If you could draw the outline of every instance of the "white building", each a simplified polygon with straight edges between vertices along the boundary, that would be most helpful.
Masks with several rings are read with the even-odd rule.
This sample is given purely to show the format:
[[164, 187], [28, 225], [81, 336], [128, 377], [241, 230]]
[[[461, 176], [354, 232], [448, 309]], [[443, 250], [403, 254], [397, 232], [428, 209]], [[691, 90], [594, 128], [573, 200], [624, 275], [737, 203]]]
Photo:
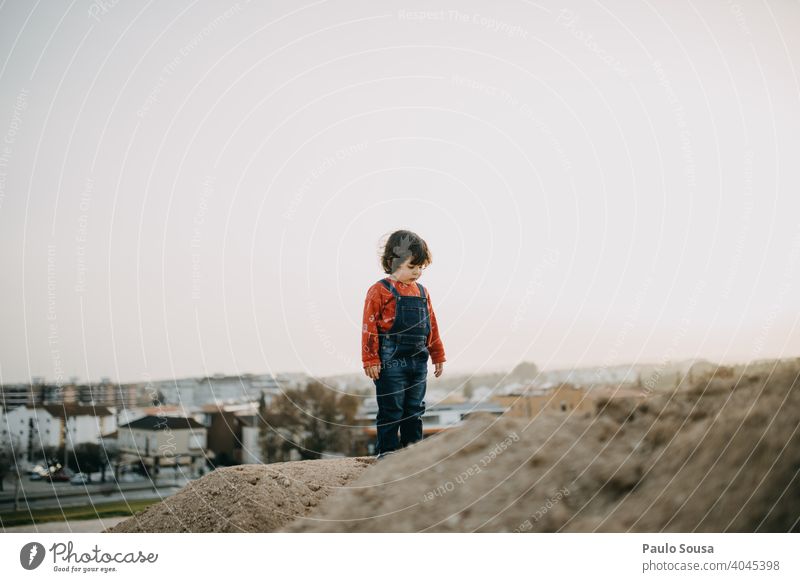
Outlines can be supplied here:
[[244, 403], [258, 400], [262, 392], [269, 397], [279, 392], [281, 387], [276, 379], [270, 375], [255, 375], [251, 374], [233, 375], [216, 374], [212, 376], [201, 378], [187, 378], [154, 382], [147, 388], [164, 396], [161, 405], [178, 405], [187, 410], [209, 404], [225, 404]]
[[117, 433], [117, 445], [122, 458], [118, 461], [122, 464], [141, 462], [152, 471], [158, 472], [156, 467], [173, 467], [177, 465], [188, 467], [194, 472], [205, 464], [207, 441], [207, 428], [192, 418], [149, 415], [120, 426]]
[[241, 464], [258, 464], [263, 463], [261, 450], [259, 442], [260, 432], [260, 428], [257, 421], [258, 417], [255, 415], [238, 415], [241, 428], [241, 441], [242, 445], [241, 452]]
[[116, 431], [116, 420], [114, 412], [109, 407], [73, 405], [62, 405], [18, 406], [3, 415], [0, 430], [0, 446], [9, 446], [13, 443], [15, 455], [31, 458], [32, 453], [48, 447], [58, 448], [66, 443], [67, 450], [73, 449], [75, 445], [83, 443], [98, 443], [100, 435]]
[[139, 407], [127, 408], [121, 409], [118, 415], [118, 425], [126, 424], [147, 416], [165, 416], [184, 417], [191, 416], [184, 407], [175, 405], [159, 405], [157, 406]]

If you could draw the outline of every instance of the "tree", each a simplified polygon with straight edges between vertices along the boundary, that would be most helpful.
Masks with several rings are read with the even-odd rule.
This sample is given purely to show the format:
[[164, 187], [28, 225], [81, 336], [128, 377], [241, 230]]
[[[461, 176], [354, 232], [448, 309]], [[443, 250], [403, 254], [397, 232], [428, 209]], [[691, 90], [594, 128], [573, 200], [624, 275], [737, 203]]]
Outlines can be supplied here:
[[12, 443], [4, 443], [0, 451], [0, 491], [3, 491], [3, 481], [6, 475], [13, 475], [14, 479], [14, 511], [20, 511], [20, 501], [22, 490], [20, 468], [18, 462], [18, 458], [14, 456], [14, 452], [18, 447], [14, 445], [17, 439], [12, 435]]
[[100, 446], [103, 460], [101, 464], [101, 482], [106, 483], [106, 470], [110, 467], [114, 467], [120, 456], [116, 439], [101, 439], [101, 443]]
[[292, 450], [296, 450], [303, 459], [320, 459], [323, 452], [340, 452], [348, 455], [352, 454], [352, 431], [359, 404], [357, 396], [350, 394], [343, 394], [313, 379], [304, 389], [288, 390], [278, 395], [267, 405], [262, 397], [259, 403], [260, 433], [260, 443], [264, 461], [270, 463], [288, 460]]
[[13, 452], [9, 444], [4, 443], [0, 451], [0, 491], [4, 491], [4, 486], [3, 484], [6, 476], [11, 475], [16, 465], [13, 458]]
[[355, 396], [348, 394], [340, 394], [335, 390], [324, 385], [318, 381], [314, 380], [308, 384], [304, 394], [305, 431], [304, 446], [300, 451], [302, 458], [319, 459], [324, 451], [334, 451], [350, 454], [350, 437], [358, 406], [358, 400]]
[[102, 447], [95, 443], [88, 443], [77, 444], [72, 451], [68, 451], [68, 466], [77, 472], [85, 472], [89, 477], [91, 483], [91, 473], [98, 471], [104, 468], [107, 462], [105, 453]]
[[538, 374], [538, 367], [532, 362], [522, 362], [513, 369], [510, 375], [513, 378], [521, 382], [532, 381], [535, 379]]
[[265, 398], [262, 394], [259, 406], [259, 434], [260, 446], [264, 462], [269, 463], [287, 461], [290, 451], [297, 446], [293, 439], [293, 435], [299, 428], [299, 420], [293, 400], [298, 398], [298, 391], [290, 390], [275, 396], [268, 406], [265, 402]]

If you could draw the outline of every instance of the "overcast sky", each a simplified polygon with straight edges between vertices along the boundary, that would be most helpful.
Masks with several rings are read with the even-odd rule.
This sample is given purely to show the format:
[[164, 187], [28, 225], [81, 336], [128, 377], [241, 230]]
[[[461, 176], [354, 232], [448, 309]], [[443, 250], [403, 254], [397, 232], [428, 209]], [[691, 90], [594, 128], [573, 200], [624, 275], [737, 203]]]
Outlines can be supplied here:
[[527, 359], [544, 368], [703, 358], [724, 362], [797, 355], [800, 350], [800, 81], [800, 5], [796, 2], [450, 2], [235, 2], [33, 2], [18, 0], [0, 4], [0, 382], [24, 382], [31, 378], [134, 381], [220, 373], [305, 371], [310, 374], [361, 373], [360, 332], [365, 290], [383, 276], [378, 261], [379, 241], [395, 228], [413, 229], [427, 240], [435, 259], [421, 279], [431, 294], [447, 356], [444, 373], [503, 370]]

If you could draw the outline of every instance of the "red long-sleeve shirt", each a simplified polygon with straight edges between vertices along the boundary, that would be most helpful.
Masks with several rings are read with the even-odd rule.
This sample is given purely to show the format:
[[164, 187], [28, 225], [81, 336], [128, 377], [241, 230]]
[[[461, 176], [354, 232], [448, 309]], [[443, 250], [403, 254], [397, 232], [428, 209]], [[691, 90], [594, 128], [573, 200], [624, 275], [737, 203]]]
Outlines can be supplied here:
[[[378, 329], [384, 332], [388, 331], [393, 326], [396, 309], [396, 302], [391, 291], [380, 282], [376, 282], [369, 288], [366, 296], [363, 315], [362, 338], [362, 359], [364, 367], [380, 364], [378, 333]], [[427, 342], [427, 347], [433, 364], [446, 362], [444, 348], [439, 333], [438, 326], [427, 286], [425, 287], [431, 330]], [[405, 296], [422, 296], [416, 282], [406, 284], [387, 276], [386, 280], [393, 285], [399, 294]]]

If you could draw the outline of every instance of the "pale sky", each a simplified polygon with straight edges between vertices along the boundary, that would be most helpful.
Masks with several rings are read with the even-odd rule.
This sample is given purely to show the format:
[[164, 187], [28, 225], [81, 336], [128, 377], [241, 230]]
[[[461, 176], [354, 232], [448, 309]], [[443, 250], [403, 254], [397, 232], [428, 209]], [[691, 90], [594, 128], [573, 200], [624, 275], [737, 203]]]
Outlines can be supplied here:
[[367, 287], [384, 276], [377, 260], [379, 239], [397, 228], [411, 229], [427, 240], [435, 259], [421, 279], [431, 294], [447, 356], [445, 372], [499, 371], [527, 359], [546, 369], [701, 357], [723, 362], [795, 356], [800, 352], [800, 73], [800, 5], [796, 2], [424, 2], [148, 2], [32, 2], [17, 0], [0, 4], [0, 327], [0, 382], [24, 382], [41, 375], [51, 381], [110, 379], [125, 382], [199, 375], [298, 371], [321, 375], [361, 371], [360, 321]]

